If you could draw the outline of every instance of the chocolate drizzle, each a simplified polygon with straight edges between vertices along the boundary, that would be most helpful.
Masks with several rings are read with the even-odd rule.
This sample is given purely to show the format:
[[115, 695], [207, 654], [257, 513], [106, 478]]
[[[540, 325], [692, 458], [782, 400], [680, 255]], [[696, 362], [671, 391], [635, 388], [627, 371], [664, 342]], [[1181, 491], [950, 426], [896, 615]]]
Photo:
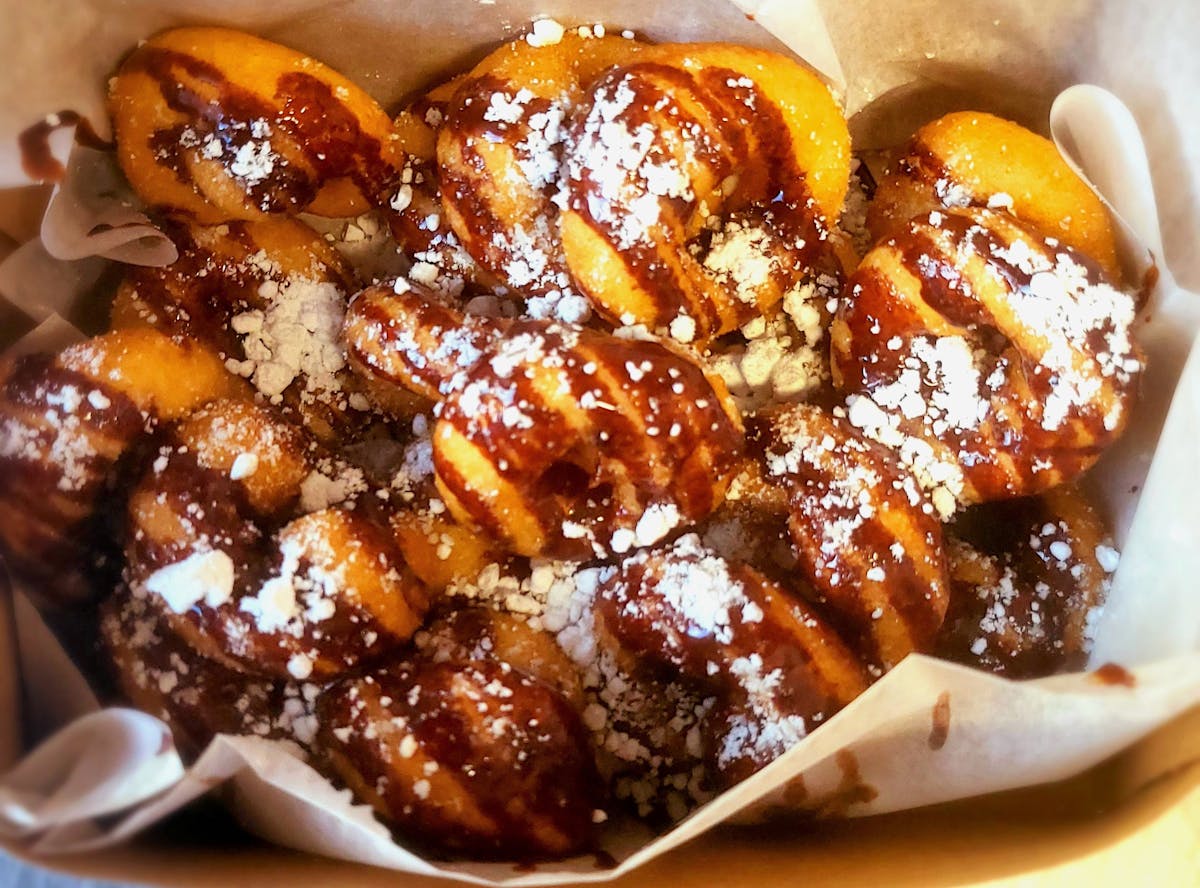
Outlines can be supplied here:
[[[765, 251], [775, 256], [776, 298], [817, 268], [833, 268], [824, 219], [816, 208], [792, 146], [792, 136], [779, 108], [737, 71], [715, 66], [693, 71], [647, 61], [612, 70], [593, 86], [593, 105], [580, 109], [570, 130], [570, 208], [614, 248], [631, 280], [653, 300], [652, 316], [644, 319], [653, 327], [664, 327], [681, 314], [694, 318], [702, 338], [730, 329], [758, 314], [759, 308], [707, 271], [689, 247], [704, 251], [711, 234], [694, 221], [695, 201], [717, 199], [712, 212], [724, 212], [732, 222], [765, 232]], [[631, 134], [649, 126], [655, 134], [654, 156], [677, 165], [694, 182], [700, 169], [704, 178], [716, 183], [737, 180], [730, 194], [660, 197], [661, 221], [643, 236], [631, 239], [625, 230], [636, 210], [614, 199], [613, 189], [625, 197], [651, 195], [639, 168], [625, 170], [625, 181], [615, 185], [587, 154], [590, 130], [602, 125], [623, 127]], [[615, 293], [589, 293], [612, 317], [621, 315]], [[633, 99], [617, 101], [618, 93]]]
[[[721, 480], [729, 477], [741, 448], [742, 431], [726, 411], [699, 367], [654, 342], [620, 339], [585, 329], [576, 331], [532, 321], [517, 321], [507, 330], [503, 342], [529, 348], [530, 358], [515, 352], [516, 371], [499, 379], [493, 365], [510, 360], [501, 344], [471, 369], [443, 404], [439, 427], [448, 426], [483, 450], [504, 480], [513, 486], [547, 537], [545, 550], [561, 557], [589, 557], [594, 551], [588, 539], [563, 535], [564, 522], [589, 528], [601, 546], [606, 546], [619, 528], [631, 529], [647, 506], [663, 502], [675, 504], [684, 518], [695, 521], [717, 506]], [[508, 517], [496, 508], [492, 491], [476, 485], [440, 446], [440, 434], [435, 434], [435, 465], [440, 479], [465, 505], [476, 521], [500, 538], [510, 535]], [[561, 428], [565, 434], [551, 436], [538, 433], [547, 428]], [[525, 417], [509, 421], [510, 407]], [[560, 402], [565, 395], [574, 406], [567, 410]], [[629, 366], [639, 375], [632, 381]]]
[[[363, 131], [359, 120], [323, 80], [299, 70], [282, 73], [270, 91], [259, 92], [234, 84], [217, 66], [185, 53], [146, 45], [129, 57], [121, 74], [144, 74], [156, 81], [164, 104], [181, 118], [179, 122], [153, 132], [149, 143], [156, 159], [170, 168], [181, 183], [191, 186], [200, 196], [208, 194], [209, 184], [198, 178], [204, 160], [217, 160], [224, 168], [224, 174], [234, 179], [255, 208], [267, 212], [296, 212], [309, 205], [325, 182], [344, 177], [353, 182], [365, 196], [382, 201], [399, 178], [381, 141]], [[244, 151], [268, 151], [274, 158], [270, 171], [251, 179], [234, 171], [235, 159]]]
[[66, 169], [52, 153], [49, 142], [50, 135], [58, 129], [75, 126], [74, 143], [98, 150], [110, 150], [113, 146], [99, 137], [88, 120], [72, 110], [62, 110], [23, 130], [18, 136], [18, 147], [21, 155], [22, 169], [31, 180], [44, 183], [57, 183], [65, 177]]
[[[1082, 384], [1063, 379], [1042, 360], [1041, 330], [1029, 329], [1006, 301], [1031, 304], [1037, 301], [1028, 255], [1055, 270], [1063, 254], [1083, 272], [1090, 288], [1105, 283], [1096, 263], [1065, 246], [1049, 243], [1011, 218], [986, 210], [945, 210], [914, 220], [905, 231], [878, 246], [848, 281], [837, 321], [845, 335], [835, 335], [833, 363], [841, 391], [867, 394], [898, 382], [916, 343], [937, 340], [920, 312], [936, 311], [968, 343], [982, 384], [972, 396], [986, 405], [986, 416], [967, 428], [948, 424], [932, 437], [923, 418], [898, 418], [900, 430], [916, 438], [932, 438], [961, 465], [973, 499], [1002, 498], [1043, 489], [1078, 474], [1092, 464], [1123, 427], [1136, 389], [1139, 370], [1102, 374], [1098, 357], [1109, 357], [1114, 325], [1101, 326], [1067, 342], [1078, 358], [1074, 372], [1090, 374]], [[1096, 392], [1090, 403], [1069, 403], [1065, 419], [1053, 428], [1045, 426], [1046, 406], [1056, 392], [1088, 384], [1096, 377]], [[933, 392], [925, 382], [918, 395], [926, 402]], [[1114, 408], [1120, 424], [1114, 429], [1106, 425]], [[1141, 355], [1136, 346], [1127, 347], [1130, 358]]]
[[544, 858], [582, 852], [594, 844], [593, 812], [601, 796], [585, 729], [565, 699], [547, 686], [504, 664], [481, 660], [438, 662], [416, 659], [331, 687], [321, 698], [319, 710], [324, 745], [337, 752], [337, 766], [343, 777], [371, 789], [378, 800], [377, 808], [408, 838], [436, 852], [465, 852], [482, 859]]

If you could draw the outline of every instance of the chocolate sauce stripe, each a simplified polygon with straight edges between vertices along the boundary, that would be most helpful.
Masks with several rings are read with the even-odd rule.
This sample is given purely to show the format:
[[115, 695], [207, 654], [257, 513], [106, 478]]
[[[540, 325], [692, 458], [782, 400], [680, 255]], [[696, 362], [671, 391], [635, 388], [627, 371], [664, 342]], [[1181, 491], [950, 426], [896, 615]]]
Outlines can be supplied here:
[[181, 123], [152, 133], [149, 147], [173, 170], [178, 180], [203, 195], [206, 189], [195, 178], [199, 152], [180, 143], [185, 130], [191, 129], [197, 137], [213, 136], [222, 142], [222, 158], [235, 157], [242, 146], [251, 142], [250, 122], [263, 119], [272, 127], [271, 150], [286, 143], [278, 137], [285, 136], [294, 160], [303, 156], [307, 170], [295, 162], [276, 164], [264, 181], [243, 185], [255, 206], [273, 211], [306, 206], [314, 198], [324, 180], [346, 176], [365, 194], [382, 198], [398, 174], [384, 158], [380, 141], [362, 132], [357, 119], [334, 96], [330, 88], [312, 75], [301, 72], [285, 72], [277, 81], [271, 101], [228, 80], [216, 66], [184, 53], [155, 47], [142, 47], [128, 59], [121, 73], [142, 72], [155, 81], [166, 105], [184, 118]]

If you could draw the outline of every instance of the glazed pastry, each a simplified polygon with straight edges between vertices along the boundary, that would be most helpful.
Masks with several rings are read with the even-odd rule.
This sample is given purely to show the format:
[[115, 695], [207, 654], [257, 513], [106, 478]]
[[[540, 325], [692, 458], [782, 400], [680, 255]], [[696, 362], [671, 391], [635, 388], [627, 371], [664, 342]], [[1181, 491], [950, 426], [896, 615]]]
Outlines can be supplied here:
[[[711, 512], [722, 499], [743, 441], [740, 421], [721, 384], [686, 358], [654, 341], [625, 339], [582, 328], [521, 320], [503, 324], [480, 318], [465, 320], [453, 310], [407, 291], [399, 294], [381, 288], [364, 290], [352, 303], [347, 323], [348, 345], [358, 365], [389, 379], [425, 390], [439, 376], [442, 399], [432, 441], [438, 487], [449, 509], [461, 522], [479, 526], [515, 554], [581, 558], [655, 543], [682, 521], [693, 521]], [[561, 434], [546, 436], [547, 428], [561, 429]]]
[[418, 659], [337, 683], [324, 691], [318, 702], [319, 742], [327, 767], [408, 841], [433, 850], [480, 858], [555, 858], [587, 850], [593, 845], [602, 797], [586, 734], [574, 710], [556, 690], [494, 659], [438, 662]]
[[103, 519], [124, 456], [146, 439], [147, 429], [181, 416], [209, 400], [244, 393], [244, 384], [227, 372], [216, 355], [195, 344], [176, 342], [151, 329], [113, 332], [70, 347], [55, 356], [39, 355], [19, 358], [5, 369], [0, 387], [0, 536], [7, 565], [60, 604], [93, 597], [95, 588], [111, 588], [104, 578], [94, 587], [91, 579], [96, 558], [105, 556], [109, 534]]
[[803, 578], [810, 583], [818, 602], [849, 631], [857, 650], [869, 662], [889, 670], [911, 651], [928, 651], [945, 615], [950, 590], [939, 522], [922, 507], [925, 501], [911, 477], [898, 471], [888, 451], [859, 435], [847, 421], [811, 405], [799, 405], [759, 418], [760, 436], [765, 440], [765, 473], [788, 491], [790, 511], [788, 525]]
[[849, 280], [832, 329], [832, 378], [846, 396], [850, 422], [894, 451], [927, 491], [942, 518], [952, 514], [957, 505], [1034, 494], [1077, 477], [1122, 433], [1129, 419], [1143, 365], [1141, 351], [1131, 337], [1134, 298], [1110, 285], [1087, 258], [1032, 230], [1006, 213], [970, 208], [938, 211], [910, 222], [906, 232], [877, 244]]
[[449, 297], [466, 301], [475, 296], [494, 297], [507, 294], [507, 290], [496, 277], [479, 265], [464, 247], [451, 223], [451, 214], [443, 198], [436, 154], [437, 135], [465, 74], [437, 87], [403, 110], [393, 121], [394, 131], [407, 156], [398, 187], [383, 209], [393, 237], [411, 261], [410, 279]]
[[1075, 486], [1062, 486], [1035, 498], [979, 506], [967, 511], [948, 529], [948, 553], [952, 579], [951, 607], [936, 652], [941, 656], [1011, 677], [1022, 678], [1084, 668], [1098, 616], [1120, 556], [1095, 506]]
[[775, 304], [817, 270], [835, 270], [828, 241], [849, 185], [849, 137], [844, 117], [824, 83], [790, 58], [731, 45], [681, 45], [656, 47], [644, 58], [612, 69], [590, 88], [589, 100], [574, 117], [567, 132], [564, 165], [567, 208], [562, 217], [562, 237], [568, 268], [588, 298], [610, 319], [669, 333], [682, 341], [702, 341], [737, 328]]
[[416, 644], [421, 653], [435, 662], [462, 662], [472, 660], [497, 660], [555, 689], [581, 714], [584, 708], [584, 698], [579, 672], [550, 635], [516, 616], [487, 607], [457, 607], [440, 615], [416, 636]]
[[100, 634], [103, 647], [110, 658], [120, 690], [130, 704], [161, 719], [169, 727], [176, 746], [186, 761], [196, 758], [217, 734], [245, 735], [310, 743], [316, 726], [312, 711], [319, 686], [255, 680], [201, 657], [165, 626], [150, 603], [123, 590], [106, 601], [101, 608]]
[[274, 218], [259, 222], [234, 221], [213, 227], [176, 222], [162, 225], [179, 251], [179, 259], [166, 267], [130, 266], [115, 295], [110, 320], [112, 327], [153, 326], [177, 338], [197, 338], [209, 342], [226, 355], [236, 354], [236, 335], [229, 325], [233, 316], [252, 307], [261, 307], [263, 285], [278, 287], [295, 278], [333, 285], [345, 293], [357, 290], [354, 274], [334, 248], [311, 228], [295, 218]]
[[131, 494], [126, 554], [132, 590], [154, 602], [169, 627], [202, 654], [238, 671], [283, 680], [326, 679], [395, 648], [415, 632], [428, 605], [426, 590], [409, 571], [391, 537], [385, 516], [373, 513], [378, 498], [369, 494], [361, 472], [318, 453], [300, 430], [274, 418], [267, 410], [247, 402], [221, 401], [198, 411], [177, 425]]
[[1110, 281], [1121, 283], [1112, 223], [1100, 198], [1071, 169], [1052, 142], [1015, 123], [981, 112], [954, 112], [921, 127], [879, 180], [868, 213], [868, 227], [876, 240], [904, 234], [910, 219], [939, 209], [972, 206], [1008, 211], [1044, 237], [1055, 238], [1096, 262]]
[[558, 205], [553, 201], [568, 118], [585, 97], [587, 85], [609, 66], [628, 60], [643, 49], [638, 43], [618, 37], [585, 38], [570, 32], [556, 45], [535, 47], [524, 39], [513, 40], [484, 59], [457, 85], [438, 132], [437, 157], [446, 215], [452, 230], [476, 261], [502, 284], [528, 297], [532, 315], [577, 322], [586, 318], [587, 304], [576, 291], [564, 260], [558, 228]]
[[390, 519], [390, 526], [396, 543], [413, 573], [434, 593], [441, 593], [449, 586], [476, 576], [489, 565], [502, 560], [503, 556], [491, 539], [471, 528], [459, 523], [448, 511], [436, 486], [428, 418], [420, 414], [413, 427], [419, 431], [404, 449], [403, 462], [390, 479], [389, 498], [396, 508]]
[[609, 638], [632, 655], [677, 673], [716, 698], [720, 717], [711, 726], [719, 730], [703, 738], [715, 780], [726, 787], [763, 767], [864, 690], [868, 680], [860, 660], [810, 607], [747, 565], [726, 562], [703, 547], [695, 535], [687, 535], [669, 547], [639, 552], [622, 563], [616, 573], [601, 585], [594, 604], [598, 637]]
[[404, 160], [387, 115], [360, 87], [318, 62], [295, 51], [241, 32], [218, 28], [183, 28], [165, 32], [139, 45], [123, 62], [108, 91], [120, 166], [139, 197], [150, 207], [206, 225], [237, 219], [256, 220], [275, 213], [294, 213], [307, 209], [324, 215], [355, 216], [394, 192]]
[[[260, 394], [327, 444], [345, 443], [363, 434], [369, 426], [372, 401], [381, 396], [348, 370], [340, 337], [347, 295], [357, 289], [353, 272], [325, 239], [297, 219], [273, 218], [260, 222], [235, 222], [208, 227], [176, 223], [166, 228], [179, 249], [179, 259], [165, 268], [131, 268], [116, 294], [111, 316], [114, 329], [148, 324], [180, 340], [199, 340], [222, 355], [230, 371], [249, 379]], [[389, 404], [392, 414], [401, 414], [414, 403], [410, 397]]]
[[505, 328], [503, 321], [464, 312], [441, 298], [439, 294], [425, 286], [400, 280], [391, 288], [380, 286], [369, 287], [357, 294], [350, 304], [345, 323], [345, 339], [351, 367], [362, 377], [394, 388], [403, 389], [433, 401], [441, 400], [453, 380], [480, 360], [483, 352], [495, 344]]

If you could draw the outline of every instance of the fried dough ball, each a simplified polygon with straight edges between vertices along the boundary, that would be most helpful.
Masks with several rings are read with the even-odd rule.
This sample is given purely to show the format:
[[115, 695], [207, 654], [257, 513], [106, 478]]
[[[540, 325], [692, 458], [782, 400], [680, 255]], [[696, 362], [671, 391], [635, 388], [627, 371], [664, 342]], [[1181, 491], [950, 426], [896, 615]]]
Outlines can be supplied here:
[[255, 680], [201, 656], [166, 626], [154, 608], [145, 600], [121, 590], [101, 607], [101, 643], [111, 660], [121, 691], [130, 704], [161, 719], [170, 729], [177, 748], [187, 761], [196, 758], [218, 734], [243, 735], [292, 740], [306, 746], [313, 738], [316, 723], [311, 711], [320, 687], [313, 685]]
[[442, 661], [416, 659], [342, 681], [327, 688], [318, 700], [319, 742], [327, 766], [405, 840], [436, 851], [478, 858], [556, 859], [590, 849], [595, 840], [595, 815], [602, 798], [586, 733], [573, 708], [557, 691], [504, 663], [492, 660]]
[[443, 396], [433, 434], [433, 456], [440, 495], [459, 522], [481, 528], [507, 550], [525, 556], [585, 558], [656, 542], [681, 523], [705, 516], [721, 501], [742, 447], [742, 423], [721, 382], [685, 356], [656, 341], [622, 338], [590, 329], [530, 320], [505, 321], [462, 314], [415, 287], [399, 292], [379, 287], [367, 289], [354, 298], [347, 319], [347, 341], [356, 368], [382, 381]]
[[1073, 479], [1092, 465], [1128, 424], [1143, 366], [1142, 352], [1133, 338], [1134, 299], [1111, 285], [1086, 258], [1002, 212], [971, 208], [937, 211], [911, 221], [905, 232], [875, 245], [849, 280], [831, 330], [833, 380], [845, 395], [850, 422], [894, 451], [932, 497], [941, 516], [950, 517], [957, 505], [1034, 494]]
[[557, 231], [558, 207], [552, 200], [566, 122], [574, 108], [585, 98], [587, 85], [608, 67], [636, 56], [644, 47], [621, 37], [584, 38], [569, 31], [557, 45], [536, 47], [520, 38], [497, 49], [457, 82], [437, 135], [437, 161], [446, 218], [458, 239], [480, 265], [507, 287], [531, 298], [539, 316], [564, 318], [560, 306], [576, 303], [576, 321], [587, 308], [574, 292]]
[[855, 648], [870, 662], [888, 670], [912, 651], [929, 651], [945, 615], [950, 592], [941, 528], [913, 481], [897, 470], [893, 459], [882, 447], [861, 437], [848, 422], [812, 405], [799, 405], [759, 418], [767, 475], [788, 490], [788, 525], [802, 574], [818, 600], [852, 637]]
[[31, 355], [7, 363], [0, 384], [0, 540], [8, 565], [60, 605], [94, 597], [96, 589], [111, 589], [111, 577], [94, 578], [95, 559], [108, 552], [110, 533], [104, 522], [110, 500], [122, 500], [122, 491], [113, 492], [124, 458], [131, 453], [160, 422], [174, 420], [212, 399], [243, 394], [245, 384], [227, 372], [218, 356], [197, 344], [175, 342], [153, 329], [117, 331], [68, 347], [55, 356]]
[[414, 399], [393, 397], [350, 372], [338, 343], [347, 295], [357, 289], [354, 273], [332, 246], [307, 224], [295, 219], [271, 218], [258, 222], [235, 221], [213, 227], [170, 222], [165, 228], [179, 249], [179, 259], [164, 268], [131, 267], [116, 294], [111, 314], [112, 327], [152, 326], [180, 341], [200, 341], [223, 356], [229, 369], [249, 379], [264, 398], [282, 406], [285, 415], [301, 424], [329, 447], [361, 437], [371, 426], [375, 402], [382, 399], [392, 414], [403, 414]]
[[357, 215], [392, 192], [404, 160], [387, 115], [361, 87], [310, 57], [248, 34], [223, 28], [195, 27], [166, 31], [139, 45], [125, 60], [110, 84], [108, 100], [121, 167], [139, 197], [151, 207], [206, 225], [235, 219], [258, 220], [272, 214], [308, 210], [334, 216]]
[[566, 209], [562, 217], [562, 241], [568, 269], [588, 299], [613, 322], [644, 325], [684, 341], [703, 341], [738, 328], [781, 300], [819, 270], [837, 270], [830, 239], [848, 189], [850, 156], [847, 123], [835, 99], [817, 76], [792, 59], [761, 50], [717, 44], [680, 44], [654, 47], [632, 61], [612, 68], [589, 87], [589, 97], [572, 119], [564, 141]]
[[299, 429], [277, 420], [267, 409], [247, 402], [221, 401], [181, 421], [131, 494], [126, 555], [133, 590], [155, 603], [169, 627], [204, 655], [249, 674], [279, 679], [327, 679], [396, 648], [416, 631], [428, 606], [428, 593], [403, 562], [377, 498], [368, 492], [360, 471], [321, 454]]
[[941, 656], [1016, 679], [1084, 668], [1090, 649], [1095, 617], [1106, 597], [1119, 556], [1097, 507], [1077, 488], [1068, 484], [1034, 498], [973, 507], [948, 528], [948, 552], [952, 582], [951, 605], [936, 651]]
[[1099, 264], [1108, 279], [1120, 284], [1121, 276], [1116, 256], [1115, 233], [1106, 208], [1089, 186], [1076, 175], [1051, 141], [1012, 122], [987, 113], [966, 111], [950, 113], [920, 128], [879, 181], [868, 212], [868, 227], [877, 240], [904, 233], [909, 219], [936, 210], [963, 206], [990, 207], [1007, 211], [1044, 236], [1056, 238]]
[[732, 785], [775, 759], [866, 688], [869, 679], [861, 661], [814, 609], [749, 566], [725, 561], [703, 547], [695, 535], [686, 535], [669, 547], [642, 551], [623, 562], [613, 576], [600, 585], [593, 611], [599, 632], [638, 659], [672, 670], [716, 698], [717, 708], [724, 716], [735, 711], [741, 715], [724, 720], [720, 733], [703, 737], [714, 777], [721, 786]]

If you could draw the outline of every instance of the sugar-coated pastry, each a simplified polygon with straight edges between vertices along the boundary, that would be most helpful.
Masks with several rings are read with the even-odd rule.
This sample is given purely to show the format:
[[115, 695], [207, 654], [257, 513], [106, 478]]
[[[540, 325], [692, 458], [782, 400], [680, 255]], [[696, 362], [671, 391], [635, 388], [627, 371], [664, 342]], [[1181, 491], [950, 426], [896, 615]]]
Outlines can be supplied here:
[[475, 577], [489, 565], [502, 560], [504, 556], [491, 538], [456, 520], [449, 512], [436, 487], [432, 442], [429, 435], [429, 419], [422, 413], [414, 424], [419, 433], [405, 446], [402, 464], [390, 478], [389, 499], [396, 507], [389, 521], [393, 537], [413, 573], [435, 594], [443, 592], [448, 586]]
[[479, 361], [484, 352], [492, 347], [503, 332], [505, 324], [497, 319], [464, 312], [424, 285], [398, 280], [393, 287], [371, 286], [354, 296], [345, 321], [345, 338], [351, 367], [364, 378], [405, 390], [434, 401], [441, 400], [452, 380]]
[[[7, 363], [0, 382], [0, 540], [8, 567], [32, 580], [31, 585], [61, 603], [92, 597], [96, 588], [111, 588], [112, 563], [94, 588], [91, 577], [96, 557], [107, 555], [109, 532], [102, 515], [111, 499], [122, 457], [139, 445], [160, 421], [173, 419], [210, 400], [244, 393], [244, 384], [226, 371], [217, 355], [198, 344], [176, 342], [152, 329], [113, 332], [70, 347], [55, 355], [32, 355]], [[117, 489], [115, 499], [120, 501], [125, 491]]]
[[217, 734], [245, 735], [295, 741], [305, 746], [311, 742], [317, 725], [312, 712], [319, 686], [310, 683], [278, 682], [250, 678], [199, 655], [168, 628], [147, 600], [121, 589], [101, 606], [100, 640], [112, 663], [119, 689], [130, 704], [163, 720], [170, 728], [176, 747], [187, 760], [201, 753]]
[[439, 491], [456, 519], [480, 527], [517, 555], [585, 558], [656, 542], [682, 522], [704, 517], [719, 504], [733, 472], [742, 443], [741, 422], [721, 383], [689, 359], [655, 341], [619, 337], [580, 327], [525, 320], [506, 322], [468, 316], [402, 286], [399, 294], [384, 288], [368, 289], [354, 298], [347, 320], [348, 345], [357, 366], [381, 378], [429, 392], [436, 383], [442, 398], [433, 437], [433, 455]]
[[236, 332], [230, 326], [231, 319], [240, 312], [260, 307], [268, 301], [272, 284], [277, 289], [296, 279], [331, 285], [346, 293], [356, 290], [354, 273], [334, 248], [313, 229], [298, 219], [279, 217], [257, 222], [234, 221], [212, 226], [167, 221], [162, 227], [180, 252], [176, 261], [164, 267], [130, 266], [115, 295], [110, 318], [112, 327], [153, 326], [178, 338], [195, 338], [210, 342], [226, 355], [235, 355]]
[[987, 113], [966, 111], [950, 113], [920, 128], [878, 182], [868, 213], [868, 227], [876, 240], [904, 233], [909, 219], [939, 209], [970, 206], [987, 207], [1009, 212], [1046, 237], [1055, 238], [1098, 263], [1110, 280], [1120, 282], [1114, 230], [1106, 208], [1089, 186], [1072, 170], [1051, 141], [1012, 122]]
[[727, 786], [766, 765], [865, 689], [868, 681], [862, 662], [812, 607], [747, 565], [728, 562], [706, 549], [695, 535], [686, 535], [668, 547], [642, 551], [624, 561], [596, 593], [594, 615], [604, 634], [635, 656], [673, 671], [717, 698], [717, 708], [741, 713], [725, 722], [720, 735], [703, 737], [716, 781]]
[[336, 216], [356, 215], [393, 192], [404, 160], [387, 114], [361, 87], [317, 61], [298, 52], [245, 33], [221, 28], [198, 27], [169, 30], [143, 42], [126, 58], [109, 86], [109, 104], [121, 167], [140, 198], [151, 207], [204, 224], [310, 210]]
[[1143, 366], [1142, 353], [1133, 338], [1134, 299], [1108, 282], [1088, 259], [1026, 226], [1007, 213], [969, 208], [937, 211], [911, 221], [905, 231], [876, 245], [849, 279], [831, 331], [833, 381], [846, 396], [850, 422], [891, 449], [929, 492], [943, 518], [961, 504], [1034, 494], [1070, 480], [1092, 465], [1128, 424]]
[[117, 291], [112, 310], [113, 328], [150, 325], [180, 340], [201, 341], [223, 356], [230, 371], [248, 379], [265, 399], [281, 406], [285, 416], [301, 424], [326, 444], [345, 443], [366, 431], [375, 400], [383, 400], [393, 413], [402, 414], [414, 401], [371, 390], [367, 382], [349, 371], [340, 337], [348, 295], [358, 289], [352, 269], [326, 239], [300, 220], [279, 217], [257, 222], [234, 221], [213, 227], [174, 222], [165, 228], [179, 249], [179, 258], [166, 268], [132, 267]]
[[940, 523], [924, 506], [926, 501], [911, 477], [900, 472], [884, 447], [863, 438], [847, 421], [812, 405], [797, 405], [760, 418], [759, 431], [765, 443], [765, 473], [787, 489], [790, 509], [788, 525], [799, 562], [798, 570], [830, 614], [851, 631], [855, 647], [867, 661], [888, 670], [911, 651], [928, 651], [945, 615], [949, 594], [949, 584]]
[[574, 709], [557, 691], [502, 662], [491, 660], [443, 661], [416, 659], [341, 681], [326, 689], [318, 700], [318, 740], [326, 766], [399, 833], [404, 840], [426, 849], [478, 858], [538, 859], [563, 857], [592, 848], [603, 797], [585, 731]]
[[766, 51], [716, 44], [683, 44], [655, 47], [632, 61], [612, 68], [590, 87], [587, 101], [572, 118], [565, 135], [562, 236], [567, 268], [588, 299], [614, 322], [645, 325], [684, 341], [703, 341], [738, 328], [821, 270], [836, 270], [830, 237], [848, 188], [850, 154], [847, 124], [836, 102], [819, 78], [794, 60]]
[[948, 553], [952, 579], [951, 605], [936, 651], [938, 655], [1019, 679], [1084, 668], [1098, 617], [1120, 556], [1097, 509], [1077, 487], [1061, 486], [1034, 498], [978, 506], [966, 511], [948, 530]]
[[556, 689], [580, 713], [584, 707], [584, 696], [578, 671], [550, 634], [515, 615], [484, 606], [462, 606], [441, 612], [415, 638], [416, 645], [423, 655], [437, 662], [476, 660], [498, 660]]
[[516, 39], [493, 52], [457, 83], [437, 135], [437, 158], [446, 216], [455, 234], [477, 262], [503, 284], [530, 299], [529, 305], [535, 316], [581, 321], [588, 310], [568, 272], [558, 229], [558, 205], [553, 201], [569, 116], [585, 97], [588, 84], [609, 67], [632, 58], [644, 47], [621, 37], [584, 37], [568, 32], [559, 44], [536, 47], [524, 39]]
[[478, 295], [493, 300], [498, 296], [514, 296], [500, 279], [479, 264], [466, 248], [453, 226], [453, 212], [444, 198], [437, 158], [438, 134], [453, 104], [455, 93], [468, 75], [463, 74], [441, 84], [418, 98], [400, 112], [393, 121], [397, 137], [407, 156], [398, 187], [382, 209], [394, 239], [412, 262], [409, 278], [434, 289], [446, 296], [468, 301]]
[[220, 401], [179, 422], [134, 489], [129, 504], [129, 538], [126, 555], [132, 589], [154, 601], [169, 627], [204, 655], [247, 673], [281, 679], [326, 679], [395, 648], [415, 632], [428, 605], [428, 593], [403, 562], [376, 496], [368, 491], [361, 471], [320, 454], [299, 430], [250, 402]]

